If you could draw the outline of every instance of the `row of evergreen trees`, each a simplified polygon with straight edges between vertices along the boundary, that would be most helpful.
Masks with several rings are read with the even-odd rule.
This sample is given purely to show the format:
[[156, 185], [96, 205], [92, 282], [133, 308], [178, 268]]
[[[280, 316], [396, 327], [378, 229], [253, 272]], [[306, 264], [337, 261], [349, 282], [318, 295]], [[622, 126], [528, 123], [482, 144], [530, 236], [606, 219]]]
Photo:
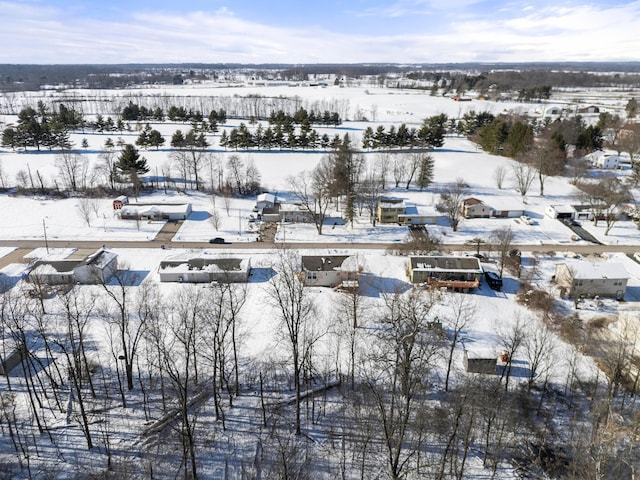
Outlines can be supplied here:
[[71, 143], [69, 139], [69, 131], [80, 128], [83, 124], [83, 118], [81, 113], [60, 103], [57, 111], [50, 111], [40, 100], [35, 109], [29, 106], [22, 109], [19, 113], [16, 127], [10, 126], [3, 130], [2, 139], [2, 146], [14, 149], [20, 147], [24, 148], [33, 147], [39, 150], [43, 148], [56, 148], [67, 149], [71, 147]]

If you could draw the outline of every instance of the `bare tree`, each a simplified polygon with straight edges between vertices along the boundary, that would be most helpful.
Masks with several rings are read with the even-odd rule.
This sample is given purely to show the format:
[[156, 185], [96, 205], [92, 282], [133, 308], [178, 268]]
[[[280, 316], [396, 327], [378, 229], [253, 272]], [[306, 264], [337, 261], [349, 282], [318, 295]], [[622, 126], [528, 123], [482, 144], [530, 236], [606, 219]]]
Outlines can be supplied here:
[[71, 151], [63, 151], [63, 153], [56, 155], [55, 164], [58, 170], [58, 173], [63, 185], [67, 188], [73, 191], [77, 191], [85, 182], [87, 174], [88, 160], [79, 153]]
[[85, 197], [83, 197], [78, 200], [78, 212], [89, 228], [91, 225], [91, 215], [93, 208], [92, 201], [96, 199], [92, 199]]
[[210, 213], [209, 220], [209, 221], [215, 230], [218, 231], [220, 226], [221, 221], [219, 211], [215, 208], [213, 208]]
[[406, 177], [407, 169], [407, 164], [406, 160], [404, 156], [398, 155], [393, 156], [392, 170], [395, 186], [397, 189], [402, 181], [403, 182]]
[[503, 165], [498, 165], [494, 171], [494, 177], [496, 184], [497, 188], [502, 189], [503, 187], [504, 182], [507, 176], [507, 168]]
[[[103, 283], [101, 285], [107, 297], [115, 308], [113, 312], [106, 303], [103, 315], [115, 326], [117, 333], [117, 338], [121, 352], [118, 356], [124, 364], [128, 390], [132, 390], [134, 386], [133, 382], [134, 378], [133, 372], [134, 362], [144, 330], [146, 319], [132, 313], [130, 296], [132, 293], [131, 286], [136, 280], [135, 275], [127, 270], [119, 270], [113, 277], [115, 285]], [[144, 290], [138, 290], [140, 295]]]
[[459, 178], [453, 183], [446, 185], [443, 189], [440, 196], [440, 201], [437, 206], [437, 209], [445, 213], [454, 232], [457, 231], [458, 226], [462, 218], [462, 206], [467, 188], [466, 182]]
[[445, 380], [445, 391], [449, 390], [449, 382], [454, 352], [457, 345], [462, 339], [461, 337], [465, 329], [472, 323], [476, 311], [476, 307], [470, 297], [464, 294], [456, 294], [454, 293], [447, 296], [447, 301], [449, 308], [449, 315], [447, 315], [445, 323], [449, 331], [449, 343], [450, 341], [447, 363], [447, 368]]
[[515, 236], [510, 226], [508, 226], [494, 230], [492, 237], [496, 245], [496, 248], [499, 256], [500, 274], [501, 278], [503, 275], [504, 269], [508, 262], [508, 256]]
[[405, 294], [390, 294], [385, 296], [385, 309], [379, 320], [380, 326], [375, 343], [370, 344], [367, 359], [366, 383], [373, 397], [381, 426], [389, 473], [392, 479], [404, 478], [415, 451], [412, 447], [420, 435], [414, 428], [420, 423], [416, 421], [417, 409], [414, 405], [425, 385], [424, 380], [429, 374], [441, 344], [430, 325], [432, 309], [438, 300], [436, 292], [413, 289]]
[[299, 269], [294, 252], [281, 251], [277, 263], [278, 274], [272, 278], [269, 284], [268, 293], [272, 304], [275, 309], [280, 320], [280, 330], [290, 349], [295, 392], [295, 435], [301, 435], [301, 392], [303, 363], [307, 354], [309, 332], [311, 328], [310, 321], [314, 306], [308, 293], [298, 275]]
[[521, 196], [524, 204], [526, 202], [525, 198], [536, 176], [536, 169], [529, 164], [516, 162], [512, 166], [512, 173], [515, 184], [516, 190]]
[[597, 226], [598, 219], [604, 219], [606, 227], [604, 234], [607, 235], [621, 216], [621, 206], [633, 199], [627, 185], [615, 177], [607, 177], [595, 182], [579, 182], [577, 186], [581, 193], [580, 194], [581, 199], [591, 207], [594, 213], [594, 225]]
[[375, 226], [378, 201], [383, 191], [383, 182], [381, 179], [381, 175], [376, 166], [370, 166], [366, 171], [358, 189], [358, 201], [362, 215], [362, 209], [365, 209], [369, 216], [370, 221], [374, 227]]
[[95, 172], [101, 177], [105, 185], [107, 185], [110, 190], [115, 190], [118, 178], [118, 172], [116, 168], [117, 160], [116, 152], [111, 147], [98, 155], [98, 161], [94, 167]]
[[512, 367], [515, 355], [520, 349], [526, 338], [526, 321], [522, 315], [516, 313], [514, 322], [507, 326], [499, 328], [499, 336], [503, 350], [503, 355], [506, 365], [501, 375], [500, 379], [505, 379], [505, 390], [508, 390], [508, 384], [512, 371]]
[[310, 175], [303, 173], [296, 177], [290, 177], [289, 181], [293, 194], [303, 209], [312, 219], [316, 227], [318, 234], [322, 235], [323, 226], [331, 200], [331, 195], [334, 178], [332, 164], [328, 157], [323, 157]]

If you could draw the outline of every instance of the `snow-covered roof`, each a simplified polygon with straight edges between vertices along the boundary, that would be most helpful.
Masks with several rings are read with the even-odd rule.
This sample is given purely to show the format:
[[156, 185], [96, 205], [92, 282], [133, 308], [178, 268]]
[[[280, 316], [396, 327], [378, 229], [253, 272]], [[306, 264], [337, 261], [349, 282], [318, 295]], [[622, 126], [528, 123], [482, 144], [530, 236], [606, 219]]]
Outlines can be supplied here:
[[257, 196], [256, 202], [262, 202], [275, 203], [277, 199], [276, 196], [270, 193], [262, 193]]
[[483, 271], [478, 259], [474, 257], [442, 256], [409, 256], [412, 270], [449, 271], [476, 273], [480, 273]]
[[250, 267], [250, 258], [212, 256], [206, 251], [201, 253], [195, 254], [191, 252], [184, 253], [171, 256], [160, 262], [159, 270], [167, 272], [171, 271], [176, 272], [199, 270], [199, 271], [220, 272], [234, 272], [247, 271]]
[[339, 256], [302, 256], [302, 269], [306, 271], [331, 271], [340, 270], [343, 263], [348, 256], [343, 255]]
[[570, 271], [574, 279], [628, 279], [629, 275], [621, 262], [596, 262], [598, 263], [583, 261], [569, 261], [564, 263]]

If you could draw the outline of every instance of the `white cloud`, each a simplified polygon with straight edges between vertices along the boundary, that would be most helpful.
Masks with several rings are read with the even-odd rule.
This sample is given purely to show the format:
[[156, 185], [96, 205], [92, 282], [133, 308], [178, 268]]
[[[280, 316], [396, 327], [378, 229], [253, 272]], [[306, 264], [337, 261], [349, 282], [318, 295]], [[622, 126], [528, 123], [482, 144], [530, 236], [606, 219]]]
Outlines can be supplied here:
[[[493, 16], [474, 16], [470, 10], [458, 16], [447, 25], [439, 25], [437, 34], [426, 25], [418, 31], [389, 36], [379, 30], [366, 35], [332, 31], [331, 27], [283, 28], [246, 21], [224, 7], [213, 13], [191, 12], [181, 14], [133, 12], [128, 19], [116, 22], [66, 15], [60, 10], [0, 1], [3, 23], [0, 33], [0, 45], [9, 46], [0, 50], [0, 63], [117, 63], [162, 62], [306, 63], [321, 62], [424, 62], [505, 61], [635, 60], [640, 49], [640, 2], [610, 7], [583, 5], [572, 8], [558, 4], [533, 8], [530, 4], [512, 4]], [[406, 8], [432, 8], [435, 1], [398, 2], [393, 5], [398, 16]], [[469, 5], [476, 0], [452, 0], [455, 5]]]

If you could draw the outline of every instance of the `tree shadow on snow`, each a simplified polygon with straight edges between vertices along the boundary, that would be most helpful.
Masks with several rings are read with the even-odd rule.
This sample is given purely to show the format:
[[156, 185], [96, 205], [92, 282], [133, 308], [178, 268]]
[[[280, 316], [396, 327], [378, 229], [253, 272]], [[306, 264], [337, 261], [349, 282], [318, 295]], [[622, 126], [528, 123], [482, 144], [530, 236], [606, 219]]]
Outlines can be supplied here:
[[271, 267], [260, 267], [258, 268], [252, 268], [250, 275], [250, 283], [265, 283], [267, 282], [276, 275], [276, 271]]
[[139, 270], [122, 270], [118, 271], [117, 275], [112, 276], [106, 284], [110, 286], [138, 286], [142, 283], [149, 273], [149, 271]]
[[193, 221], [206, 221], [211, 216], [209, 212], [205, 211], [193, 211], [188, 215], [188, 220]]

